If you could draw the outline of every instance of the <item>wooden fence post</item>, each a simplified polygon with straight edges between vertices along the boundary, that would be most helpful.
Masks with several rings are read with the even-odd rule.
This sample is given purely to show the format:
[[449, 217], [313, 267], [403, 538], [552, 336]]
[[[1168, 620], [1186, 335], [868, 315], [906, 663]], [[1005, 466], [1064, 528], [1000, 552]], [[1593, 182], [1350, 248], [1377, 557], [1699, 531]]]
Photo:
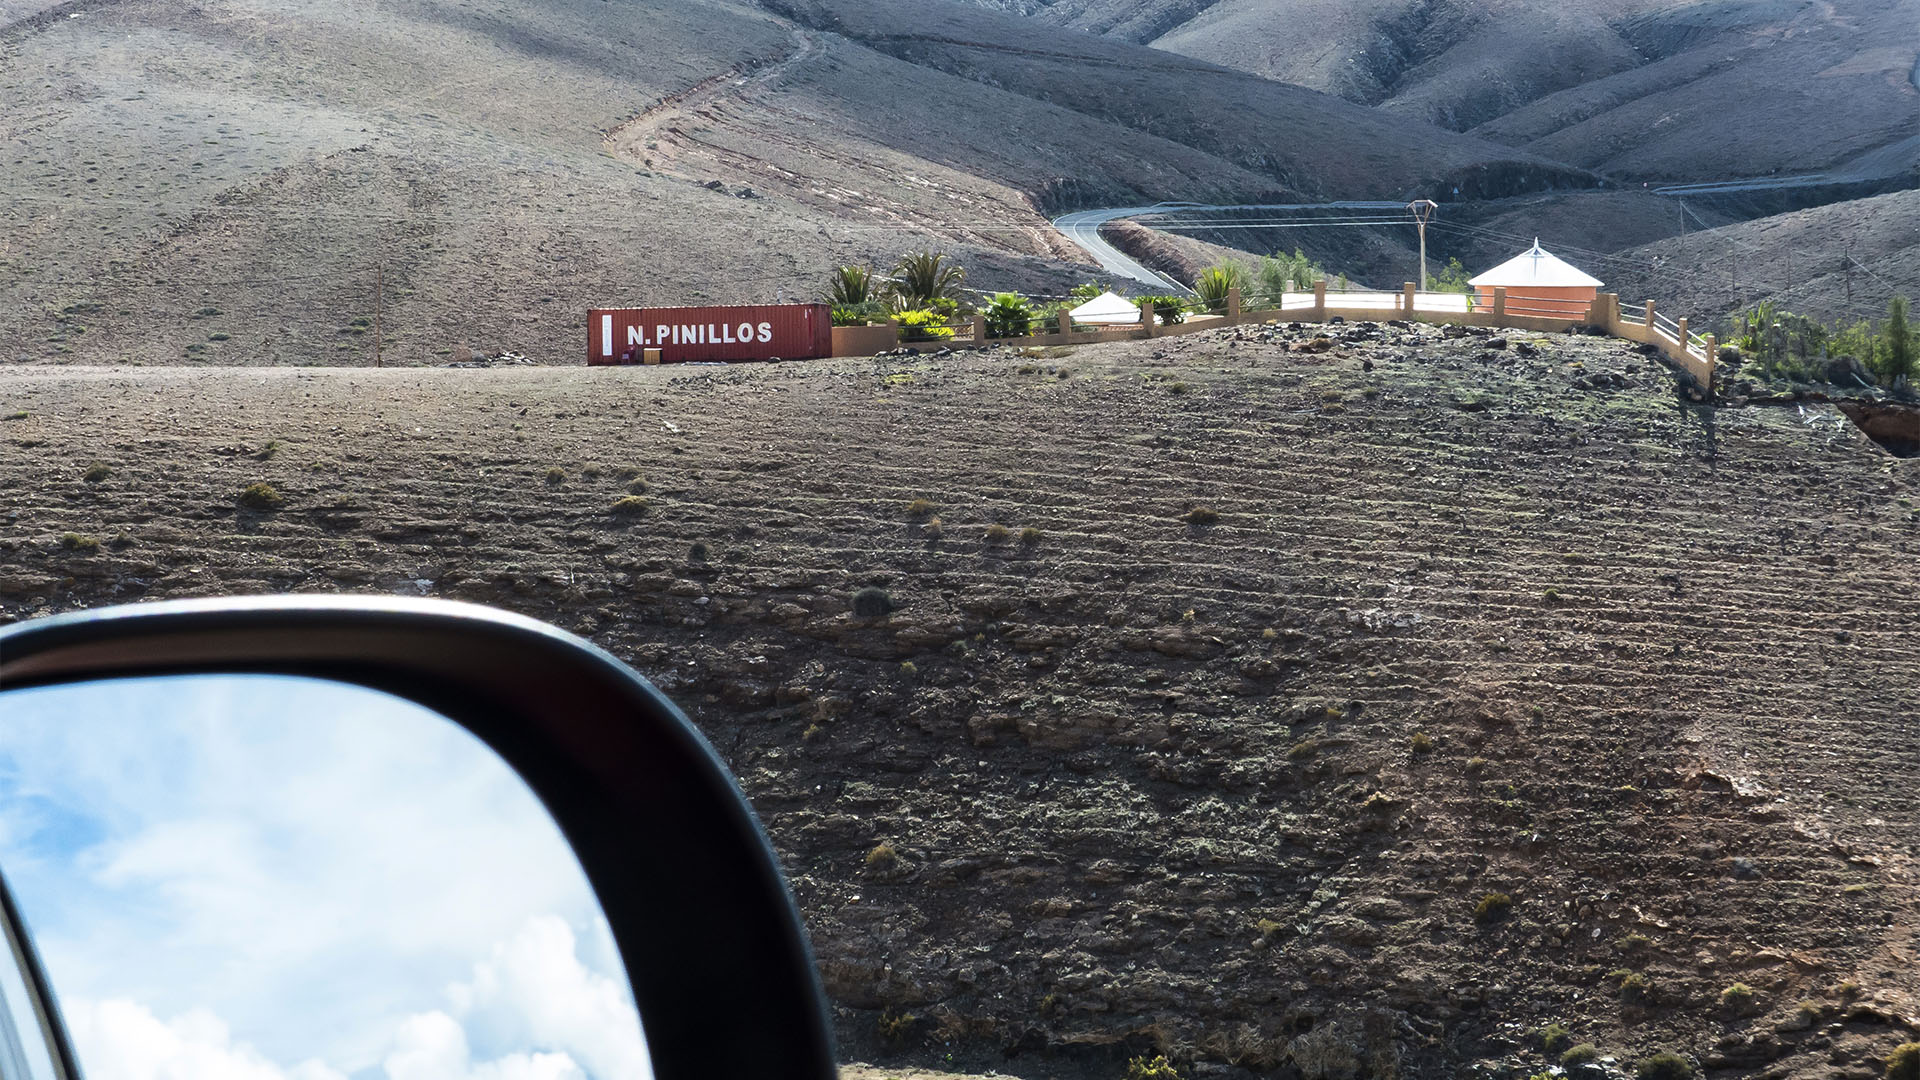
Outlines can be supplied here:
[[1658, 333], [1655, 318], [1655, 301], [1649, 298], [1645, 303], [1644, 313], [1645, 325], [1648, 334], [1647, 341], [1658, 344]]
[[1139, 305], [1141, 312], [1141, 321], [1145, 337], [1151, 338], [1155, 335], [1156, 317], [1156, 310], [1155, 305], [1151, 299], [1143, 299]]
[[1324, 321], [1327, 316], [1327, 284], [1324, 278], [1314, 281], [1314, 316], [1317, 321]]
[[1072, 322], [1070, 312], [1063, 309], [1058, 314], [1058, 332], [1062, 335], [1069, 335], [1072, 331]]
[[1690, 348], [1689, 331], [1689, 317], [1682, 317], [1677, 320], [1677, 333], [1682, 350], [1687, 352]]
[[1496, 324], [1504, 321], [1506, 314], [1507, 291], [1505, 287], [1496, 286], [1493, 290], [1493, 300], [1492, 313]]
[[986, 339], [985, 315], [976, 311], [972, 318], [972, 331], [974, 345], [982, 344]]
[[1227, 300], [1227, 316], [1231, 319], [1238, 318], [1241, 313], [1242, 296], [1241, 291], [1237, 286], [1229, 289]]
[[1402, 313], [1405, 318], [1412, 319], [1415, 309], [1416, 283], [1406, 281], [1403, 285], [1402, 296]]

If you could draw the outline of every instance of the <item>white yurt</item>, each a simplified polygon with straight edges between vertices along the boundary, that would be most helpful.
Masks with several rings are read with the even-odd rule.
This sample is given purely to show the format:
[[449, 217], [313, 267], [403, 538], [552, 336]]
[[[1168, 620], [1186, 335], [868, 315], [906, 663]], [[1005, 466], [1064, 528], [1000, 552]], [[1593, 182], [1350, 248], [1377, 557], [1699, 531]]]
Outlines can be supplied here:
[[1109, 291], [1069, 311], [1070, 319], [1076, 323], [1099, 325], [1137, 324], [1141, 322], [1141, 306], [1137, 303]]

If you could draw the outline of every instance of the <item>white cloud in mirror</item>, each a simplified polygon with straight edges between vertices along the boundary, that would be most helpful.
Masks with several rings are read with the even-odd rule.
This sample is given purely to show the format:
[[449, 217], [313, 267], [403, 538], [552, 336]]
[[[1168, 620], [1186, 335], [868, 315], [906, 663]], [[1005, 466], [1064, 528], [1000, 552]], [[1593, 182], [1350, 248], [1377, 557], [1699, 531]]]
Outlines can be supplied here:
[[[409, 703], [359, 688], [287, 678], [221, 676], [121, 682], [10, 693], [0, 733], [0, 854], [62, 999], [84, 1007], [69, 1015], [91, 1080], [152, 1080], [212, 1076], [265, 1080], [539, 1078], [648, 1076], [644, 1043], [611, 939], [572, 852], [521, 780], [464, 730]], [[111, 1069], [94, 1057], [123, 1042], [146, 1054]], [[165, 1059], [171, 1072], [142, 1065]]]

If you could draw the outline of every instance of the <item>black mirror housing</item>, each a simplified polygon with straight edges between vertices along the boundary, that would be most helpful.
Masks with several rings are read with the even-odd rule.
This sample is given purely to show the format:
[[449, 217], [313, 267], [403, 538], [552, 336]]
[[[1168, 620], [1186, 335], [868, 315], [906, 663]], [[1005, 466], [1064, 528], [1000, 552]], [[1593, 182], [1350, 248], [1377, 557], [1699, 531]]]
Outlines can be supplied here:
[[648, 682], [602, 649], [537, 621], [477, 606], [436, 600], [292, 596], [167, 602], [72, 614], [0, 628], [0, 690], [113, 678], [218, 673], [297, 675], [359, 685], [412, 701], [464, 726], [521, 775], [571, 844], [612, 928], [642, 1018], [656, 1076], [667, 1079], [719, 1076], [747, 1080], [832, 1080], [837, 1075], [823, 995], [799, 915], [764, 833], [718, 756], [680, 710]]

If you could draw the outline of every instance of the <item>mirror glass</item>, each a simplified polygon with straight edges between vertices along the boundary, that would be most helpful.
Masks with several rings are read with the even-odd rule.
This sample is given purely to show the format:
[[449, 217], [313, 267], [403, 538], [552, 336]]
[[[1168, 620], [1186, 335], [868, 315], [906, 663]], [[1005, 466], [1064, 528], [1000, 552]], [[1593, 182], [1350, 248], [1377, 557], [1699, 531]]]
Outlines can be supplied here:
[[639, 1020], [609, 929], [571, 850], [532, 792], [493, 752], [459, 726], [410, 702], [360, 687], [292, 677], [212, 675], [105, 681], [0, 694], [0, 863], [42, 958], [88, 1080], [194, 1077], [260, 1080], [605, 1080], [651, 1075]]

